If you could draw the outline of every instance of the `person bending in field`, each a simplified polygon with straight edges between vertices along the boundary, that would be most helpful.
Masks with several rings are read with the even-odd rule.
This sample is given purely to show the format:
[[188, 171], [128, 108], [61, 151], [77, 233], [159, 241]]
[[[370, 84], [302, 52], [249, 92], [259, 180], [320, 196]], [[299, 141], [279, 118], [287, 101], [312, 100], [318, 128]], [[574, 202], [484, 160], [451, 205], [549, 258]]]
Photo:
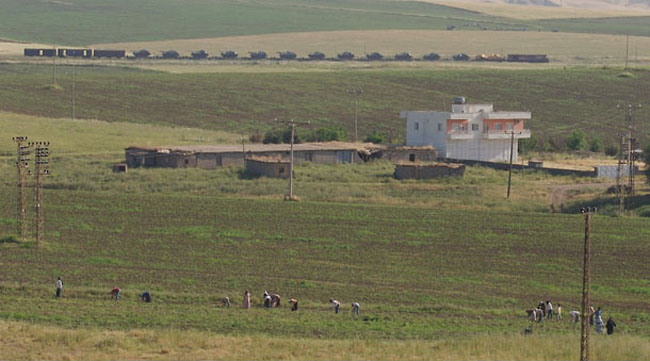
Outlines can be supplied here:
[[580, 319], [580, 312], [576, 310], [574, 310], [569, 313], [572, 318], [572, 319], [574, 323], [578, 323]]
[[276, 308], [280, 307], [281, 303], [281, 299], [280, 295], [276, 294], [272, 294], [274, 295], [271, 295], [271, 306], [272, 308]]
[[229, 296], [228, 298], [227, 296], [222, 299], [222, 303], [223, 307], [229, 308], [230, 307], [230, 303]]
[[140, 295], [141, 300], [146, 303], [150, 303], [151, 301], [151, 296], [149, 292], [147, 290]]
[[332, 299], [329, 300], [331, 307], [333, 307], [335, 311], [335, 314], [337, 314], [339, 313], [340, 303], [339, 301]]
[[264, 302], [264, 307], [266, 308], [270, 308], [271, 306], [271, 297], [267, 291], [264, 291], [264, 296], [263, 294]]
[[358, 302], [354, 302], [353, 304], [352, 302], [352, 312], [356, 314], [358, 317], [360, 314], [360, 304]]
[[61, 297], [62, 293], [63, 286], [61, 278], [62, 277], [58, 277], [56, 283], [56, 298], [57, 298]]
[[546, 306], [544, 301], [540, 301], [540, 302], [537, 308], [541, 310], [542, 310], [542, 317], [546, 317]]
[[121, 289], [118, 287], [114, 287], [110, 292], [112, 300], [116, 300], [115, 301], [119, 300], [121, 292]]
[[288, 303], [291, 305], [291, 311], [297, 311], [298, 309], [298, 300], [293, 298], [291, 299], [290, 299]]

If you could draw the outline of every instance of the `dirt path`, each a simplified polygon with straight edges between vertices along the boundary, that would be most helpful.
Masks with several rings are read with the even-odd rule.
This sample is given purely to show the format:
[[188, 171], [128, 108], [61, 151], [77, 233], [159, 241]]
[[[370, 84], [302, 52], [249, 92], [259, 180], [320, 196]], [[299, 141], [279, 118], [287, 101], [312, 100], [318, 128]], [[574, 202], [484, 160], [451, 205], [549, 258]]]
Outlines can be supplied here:
[[555, 213], [564, 211], [564, 202], [572, 197], [567, 197], [567, 192], [571, 190], [584, 189], [596, 189], [600, 188], [605, 189], [616, 184], [612, 183], [587, 183], [585, 184], [567, 184], [550, 187], [549, 205], [551, 212]]

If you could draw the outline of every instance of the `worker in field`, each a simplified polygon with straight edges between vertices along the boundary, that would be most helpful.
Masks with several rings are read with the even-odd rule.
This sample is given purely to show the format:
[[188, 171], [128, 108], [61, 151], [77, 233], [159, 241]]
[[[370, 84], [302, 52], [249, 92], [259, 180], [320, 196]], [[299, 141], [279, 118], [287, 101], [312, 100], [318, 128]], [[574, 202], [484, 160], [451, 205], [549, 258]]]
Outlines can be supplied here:
[[121, 293], [121, 289], [118, 287], [114, 287], [111, 291], [110, 293], [113, 301], [114, 299], [115, 301], [119, 300]]
[[606, 324], [607, 333], [608, 335], [612, 335], [616, 326], [616, 324], [610, 316]]
[[288, 303], [291, 305], [291, 311], [297, 311], [298, 309], [298, 300], [293, 298], [291, 299], [290, 299]]
[[227, 296], [222, 299], [222, 303], [223, 307], [229, 308], [230, 307], [230, 303], [229, 296], [228, 298]]
[[594, 314], [595, 318], [596, 328], [597, 333], [602, 333], [603, 323], [602, 315], [602, 311], [600, 307], [598, 307]]
[[246, 290], [244, 294], [243, 308], [246, 309], [250, 309], [250, 294], [248, 290]]
[[271, 298], [270, 294], [266, 291], [265, 290], [263, 295], [264, 303], [264, 307], [266, 308], [270, 308], [271, 306]]
[[280, 307], [281, 302], [281, 298], [280, 295], [276, 294], [272, 294], [271, 297], [271, 307], [274, 308]]
[[592, 326], [594, 325], [594, 321], [595, 309], [591, 306], [589, 312], [589, 322], [590, 326]]
[[140, 295], [141, 300], [146, 303], [150, 303], [151, 301], [151, 296], [149, 292], [147, 290]]
[[340, 303], [339, 301], [332, 299], [329, 300], [331, 307], [333, 307], [335, 311], [335, 314], [337, 314], [339, 313]]
[[572, 320], [575, 322], [573, 323], [578, 323], [580, 319], [580, 312], [576, 310], [574, 310], [569, 313], [572, 318]]
[[546, 317], [546, 306], [544, 301], [540, 301], [540, 302], [537, 308], [541, 310], [542, 310], [542, 317]]
[[56, 283], [56, 298], [58, 298], [62, 296], [62, 293], [63, 285], [61, 277], [58, 277]]
[[556, 313], [556, 319], [557, 321], [561, 321], [562, 319], [562, 308], [560, 303], [558, 303], [558, 305]]
[[352, 312], [356, 314], [358, 317], [360, 314], [360, 304], [358, 302], [354, 302], [353, 304], [352, 302]]
[[553, 306], [550, 300], [547, 300], [546, 303], [547, 315], [547, 319], [551, 321], [552, 321], [553, 317]]

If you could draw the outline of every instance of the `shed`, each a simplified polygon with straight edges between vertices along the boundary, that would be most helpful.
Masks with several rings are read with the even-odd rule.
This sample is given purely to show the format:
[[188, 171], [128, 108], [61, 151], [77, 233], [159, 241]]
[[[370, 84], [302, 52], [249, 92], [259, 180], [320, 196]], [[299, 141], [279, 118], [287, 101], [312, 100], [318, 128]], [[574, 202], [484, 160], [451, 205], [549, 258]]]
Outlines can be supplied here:
[[462, 177], [464, 174], [466, 166], [464, 164], [446, 163], [434, 163], [397, 163], [395, 166], [394, 178], [399, 179], [429, 179], [447, 176]]
[[281, 159], [269, 157], [251, 157], [245, 159], [245, 170], [246, 174], [259, 177], [261, 176], [277, 178], [288, 178], [289, 176], [290, 162]]

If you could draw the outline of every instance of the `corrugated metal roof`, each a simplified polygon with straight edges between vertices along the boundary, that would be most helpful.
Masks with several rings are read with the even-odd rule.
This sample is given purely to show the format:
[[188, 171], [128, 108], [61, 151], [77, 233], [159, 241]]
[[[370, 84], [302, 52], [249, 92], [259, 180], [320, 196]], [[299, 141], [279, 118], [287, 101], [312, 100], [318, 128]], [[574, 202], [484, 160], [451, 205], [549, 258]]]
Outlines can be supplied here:
[[[163, 146], [159, 147], [139, 146], [132, 146], [125, 149], [129, 150], [157, 151], [159, 152], [163, 151], [189, 153], [229, 153], [242, 152], [242, 144], [238, 145], [200, 145], [178, 146]], [[306, 143], [294, 144], [294, 151], [317, 151], [321, 150], [326, 151], [349, 150], [355, 151], [361, 148], [366, 148], [366, 144], [349, 143], [341, 142], [325, 142], [321, 143]], [[246, 152], [253, 152], [257, 153], [270, 152], [290, 152], [290, 144], [245, 144], [245, 148]]]

